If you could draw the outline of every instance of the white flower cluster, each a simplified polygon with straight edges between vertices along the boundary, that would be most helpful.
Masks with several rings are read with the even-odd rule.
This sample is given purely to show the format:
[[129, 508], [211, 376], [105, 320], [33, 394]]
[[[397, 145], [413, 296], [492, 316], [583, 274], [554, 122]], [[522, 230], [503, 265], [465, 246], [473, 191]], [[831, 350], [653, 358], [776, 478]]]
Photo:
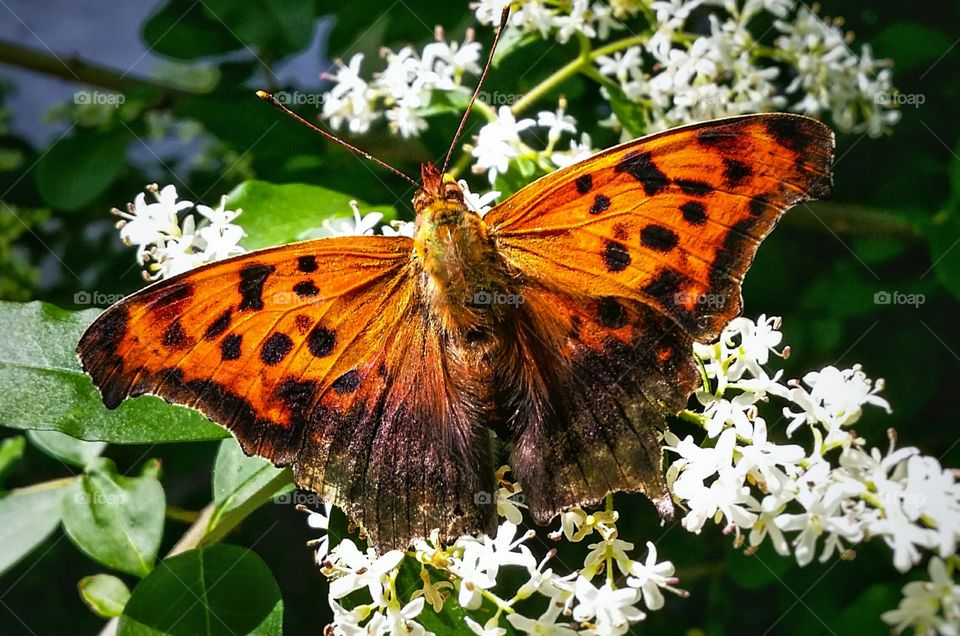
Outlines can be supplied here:
[[[694, 348], [701, 361], [705, 387], [695, 395], [704, 408], [703, 413], [684, 412], [707, 431], [704, 440], [667, 434], [668, 449], [679, 456], [668, 469], [668, 480], [677, 499], [688, 511], [681, 524], [689, 531], [699, 533], [709, 519], [719, 523], [742, 544], [745, 532], [752, 550], [768, 537], [779, 554], [793, 556], [801, 566], [808, 564], [820, 550], [821, 562], [869, 538], [881, 538], [893, 550], [893, 565], [903, 573], [922, 560], [921, 548], [946, 557], [954, 554], [960, 532], [960, 486], [951, 470], [945, 470], [936, 458], [922, 455], [917, 448], [895, 448], [892, 432], [889, 450], [866, 449], [865, 441], [850, 430], [868, 403], [890, 411], [888, 403], [877, 395], [883, 383], [870, 381], [858, 365], [844, 371], [831, 367], [805, 375], [802, 382], [781, 383], [782, 370], [771, 375], [763, 368], [773, 355], [783, 355], [778, 319], [761, 316], [756, 323], [743, 317], [732, 321], [716, 344]], [[809, 439], [809, 445], [781, 444], [768, 439], [768, 424], [756, 406], [772, 399], [788, 402], [777, 422], [788, 420], [787, 436], [802, 430]]]
[[[640, 129], [650, 132], [724, 116], [786, 109], [830, 119], [840, 131], [881, 135], [899, 120], [889, 64], [874, 59], [868, 45], [857, 55], [849, 49], [850, 36], [834, 21], [825, 20], [801, 3], [796, 8], [791, 0], [618, 0], [608, 3], [583, 0], [561, 3], [544, 0], [483, 0], [471, 5], [480, 24], [497, 26], [504, 5], [513, 7], [509, 27], [523, 33], [564, 42], [576, 36], [585, 48], [581, 73], [601, 84], [600, 92], [612, 105], [625, 99], [633, 105], [630, 126], [623, 126], [615, 112], [599, 124], [621, 130], [624, 140]], [[352, 132], [363, 133], [383, 114], [393, 132], [406, 138], [418, 136], [428, 128], [427, 116], [438, 109], [432, 91], [453, 90], [464, 92], [463, 73], [480, 71], [480, 45], [469, 40], [462, 46], [441, 41], [427, 45], [419, 56], [411, 46], [398, 52], [384, 51], [388, 67], [369, 82], [360, 76], [361, 56], [355, 56], [332, 77], [336, 82], [324, 101], [322, 116], [336, 128], [346, 124]], [[481, 103], [477, 108], [488, 120], [472, 144], [475, 172], [487, 173], [491, 183], [513, 163], [520, 162], [523, 175], [530, 176], [564, 166], [593, 154], [590, 136], [566, 113], [562, 100], [558, 112], [542, 112], [535, 118], [519, 118], [520, 110], [531, 105], [525, 100], [495, 110]], [[548, 129], [543, 149], [532, 150], [519, 135], [537, 127]], [[757, 39], [758, 25], [773, 22], [772, 45]], [[573, 140], [568, 150], [557, 152], [559, 134], [569, 134]], [[707, 21], [689, 18], [695, 11]], [[540, 94], [540, 84], [529, 91]]]
[[884, 621], [893, 626], [898, 633], [910, 627], [915, 634], [930, 634], [937, 633], [943, 636], [957, 636], [960, 632], [960, 584], [956, 579], [959, 559], [952, 557], [949, 564], [937, 557], [933, 557], [928, 565], [929, 581], [913, 581], [903, 587], [903, 598], [897, 609], [885, 612], [880, 616]]
[[[564, 134], [577, 134], [577, 121], [566, 112], [563, 102], [556, 111], [540, 111], [536, 119], [526, 118], [517, 120], [507, 106], [500, 106], [496, 118], [481, 128], [470, 152], [475, 160], [472, 167], [474, 173], [486, 173], [492, 185], [498, 176], [509, 169], [511, 161], [520, 163], [521, 171], [532, 176], [538, 171], [546, 172], [575, 163], [594, 154], [589, 135], [582, 132], [579, 142], [572, 139], [567, 150], [559, 150], [555, 147]], [[546, 141], [541, 149], [534, 149], [521, 138], [520, 132], [539, 128], [546, 131]]]
[[[238, 243], [246, 235], [241, 227], [233, 222], [242, 211], [226, 210], [226, 197], [222, 197], [217, 209], [178, 198], [175, 186], [167, 185], [161, 190], [154, 183], [145, 188], [152, 201], [148, 201], [147, 194], [139, 193], [133, 203], [128, 203], [126, 212], [115, 208], [111, 212], [122, 219], [117, 223], [122, 241], [129, 245], [137, 245], [137, 261], [146, 267], [145, 276], [150, 280], [170, 277], [204, 264], [244, 252]], [[180, 214], [191, 207], [201, 216], [199, 222], [193, 214]]]
[[[658, 610], [664, 606], [663, 589], [682, 595], [686, 594], [675, 588], [674, 566], [668, 561], [658, 562], [656, 547], [648, 541], [646, 559], [637, 562], [629, 556], [635, 545], [617, 538], [617, 513], [611, 509], [589, 515], [578, 509], [565, 513], [556, 536], [577, 542], [596, 533], [598, 537], [580, 569], [561, 576], [548, 566], [556, 551], [552, 550], [539, 562], [526, 543], [536, 535], [533, 530], [518, 534], [518, 524], [522, 518], [519, 486], [504, 479], [507, 466], [498, 473], [497, 509], [503, 519], [494, 538], [463, 536], [452, 545], [442, 545], [436, 532], [427, 540], [419, 540], [409, 552], [392, 551], [378, 557], [372, 550], [360, 551], [352, 540], [345, 539], [328, 551], [328, 539], [318, 539], [317, 560], [330, 582], [329, 602], [335, 616], [331, 633], [341, 635], [368, 634], [373, 635], [430, 634], [416, 619], [429, 606], [435, 612], [441, 612], [448, 598], [455, 595], [459, 606], [467, 611], [466, 623], [476, 635], [489, 636], [506, 634], [505, 624], [522, 633], [573, 636], [577, 634], [617, 635], [626, 633], [631, 625], [646, 618], [645, 610]], [[405, 558], [420, 568], [421, 587], [405, 598], [397, 591], [397, 578]], [[500, 588], [506, 570], [522, 575], [522, 580], [509, 597]], [[314, 512], [309, 518], [310, 527], [326, 529], [330, 509], [323, 514]], [[536, 598], [541, 609], [531, 616], [523, 615], [516, 606]], [[494, 613], [481, 624], [471, 613], [485, 606]], [[617, 573], [626, 579], [621, 588], [614, 583]]]
[[407, 46], [397, 52], [382, 50], [387, 66], [369, 82], [360, 76], [363, 54], [355, 54], [347, 64], [338, 61], [338, 71], [327, 78], [334, 81], [334, 87], [325, 95], [321, 115], [337, 130], [346, 123], [349, 130], [357, 134], [366, 132], [375, 121], [384, 115], [391, 130], [404, 138], [416, 137], [427, 128], [425, 116], [433, 91], [448, 91], [460, 89], [464, 73], [480, 74], [480, 44], [468, 38], [463, 44], [443, 41], [442, 33], [438, 33], [437, 41], [425, 46], [419, 55], [413, 47]]

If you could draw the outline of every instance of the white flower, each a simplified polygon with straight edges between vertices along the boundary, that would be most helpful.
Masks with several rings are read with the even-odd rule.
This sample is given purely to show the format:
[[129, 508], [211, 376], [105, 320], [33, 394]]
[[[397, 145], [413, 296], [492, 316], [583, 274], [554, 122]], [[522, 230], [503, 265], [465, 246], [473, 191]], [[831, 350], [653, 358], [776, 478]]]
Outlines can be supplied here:
[[509, 160], [529, 151], [520, 138], [519, 133], [535, 124], [534, 120], [528, 119], [516, 120], [510, 109], [505, 106], [501, 106], [498, 111], [497, 119], [483, 126], [478, 133], [475, 145], [471, 152], [476, 159], [472, 170], [477, 173], [488, 172], [488, 178], [492, 184], [495, 180], [497, 175], [506, 171], [509, 167]]
[[629, 628], [630, 624], [644, 619], [647, 615], [635, 606], [640, 596], [639, 591], [631, 587], [614, 589], [609, 581], [605, 581], [601, 587], [597, 588], [585, 577], [581, 576], [576, 580], [575, 591], [577, 602], [573, 611], [573, 618], [580, 622], [591, 621], [596, 625], [597, 632], [604, 634], [625, 634]]
[[629, 568], [629, 576], [627, 580], [628, 585], [640, 591], [645, 605], [649, 610], [658, 610], [664, 606], [664, 598], [660, 588], [665, 588], [673, 591], [672, 584], [676, 582], [674, 565], [669, 561], [657, 562], [657, 553], [656, 546], [650, 541], [646, 543], [648, 551], [645, 562], [632, 561]]
[[362, 215], [356, 201], [352, 200], [350, 204], [353, 214], [353, 218], [343, 219], [324, 219], [322, 227], [327, 236], [353, 236], [374, 235], [374, 229], [380, 224], [384, 214], [377, 212], [369, 212]]
[[482, 626], [472, 618], [468, 616], [465, 619], [466, 624], [471, 631], [478, 636], [503, 636], [507, 633], [505, 628], [500, 627], [496, 617], [492, 618], [483, 626]]
[[565, 132], [576, 134], [576, 119], [565, 113], [564, 107], [560, 106], [555, 112], [547, 111], [542, 111], [538, 113], [537, 126], [548, 129], [548, 142], [551, 147], [559, 140], [561, 135]]
[[902, 590], [904, 596], [897, 609], [885, 612], [881, 616], [882, 620], [891, 625], [896, 632], [902, 632], [910, 626], [916, 634], [938, 633], [944, 636], [956, 636], [960, 631], [960, 586], [955, 580], [953, 568], [948, 568], [941, 558], [933, 557], [928, 564], [929, 581], [913, 581], [904, 586]]
[[425, 604], [425, 598], [419, 597], [409, 602], [401, 608], [397, 605], [388, 605], [384, 619], [385, 624], [382, 633], [392, 636], [403, 636], [408, 634], [414, 636], [424, 636], [433, 632], [427, 632], [422, 625], [413, 620], [422, 612]]
[[481, 194], [472, 192], [465, 180], [461, 179], [457, 181], [463, 191], [465, 202], [468, 208], [476, 212], [482, 217], [492, 208], [495, 201], [501, 195], [501, 191], [491, 191]]
[[803, 410], [795, 412], [787, 408], [783, 409], [784, 416], [792, 419], [787, 429], [788, 436], [802, 424], [823, 423], [832, 434], [842, 435], [841, 428], [852, 424], [859, 420], [864, 405], [869, 404], [884, 408], [889, 414], [890, 404], [876, 394], [883, 388], [883, 380], [871, 381], [862, 371], [860, 365], [855, 365], [850, 369], [841, 371], [832, 366], [825, 367], [822, 371], [807, 373], [803, 378], [803, 383], [810, 387], [809, 391], [798, 385], [789, 392], [789, 399]]
[[404, 236], [409, 238], [413, 238], [416, 230], [416, 226], [415, 222], [409, 221], [400, 221], [394, 220], [389, 225], [381, 226], [381, 233], [385, 236]]
[[137, 195], [133, 204], [128, 204], [126, 213], [115, 208], [112, 212], [122, 219], [118, 225], [121, 239], [124, 243], [138, 246], [138, 261], [143, 262], [149, 247], [160, 244], [169, 237], [180, 236], [178, 213], [193, 206], [192, 202], [185, 200], [179, 200], [175, 186], [167, 185], [161, 191], [155, 184], [146, 188], [154, 198], [153, 202], [147, 203], [146, 195], [142, 192]]

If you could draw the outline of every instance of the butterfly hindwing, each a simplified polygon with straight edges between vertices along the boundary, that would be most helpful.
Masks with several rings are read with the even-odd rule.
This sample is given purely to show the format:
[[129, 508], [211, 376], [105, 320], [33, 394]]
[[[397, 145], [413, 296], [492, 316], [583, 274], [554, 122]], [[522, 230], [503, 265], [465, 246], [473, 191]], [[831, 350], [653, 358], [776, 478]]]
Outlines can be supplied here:
[[698, 378], [697, 371], [689, 354], [692, 342], [688, 336], [667, 318], [638, 302], [612, 298], [573, 297], [532, 284], [525, 289], [521, 317], [516, 330], [516, 341], [523, 370], [512, 374], [525, 378], [508, 404], [514, 438], [512, 466], [525, 491], [533, 518], [543, 524], [568, 507], [598, 503], [608, 492], [624, 491], [643, 492], [668, 516], [672, 508], [661, 466], [661, 448], [658, 434], [663, 424], [663, 414], [681, 411]]
[[83, 366], [100, 389], [106, 406], [114, 408], [126, 397], [150, 393], [196, 409], [232, 431], [246, 451], [292, 467], [299, 486], [319, 492], [345, 509], [352, 520], [365, 528], [373, 544], [385, 549], [404, 547], [436, 526], [446, 537], [488, 528], [495, 520], [495, 508], [476, 503], [475, 493], [493, 491], [490, 444], [477, 414], [460, 406], [461, 396], [448, 389], [441, 342], [424, 309], [410, 268], [411, 240], [401, 237], [353, 237], [318, 240], [251, 253], [210, 265], [150, 286], [107, 310], [89, 328], [77, 348]]
[[710, 341], [741, 311], [741, 282], [761, 242], [790, 205], [829, 194], [834, 135], [823, 124], [800, 115], [773, 114], [740, 117], [682, 127], [618, 146], [546, 176], [519, 191], [484, 216], [500, 254], [521, 282], [524, 315], [516, 331], [524, 363], [525, 395], [512, 402], [513, 463], [535, 518], [543, 523], [567, 506], [597, 502], [607, 491], [644, 491], [668, 514], [671, 508], [660, 464], [661, 451], [656, 436], [666, 416], [680, 411], [699, 381], [691, 349], [692, 341]]

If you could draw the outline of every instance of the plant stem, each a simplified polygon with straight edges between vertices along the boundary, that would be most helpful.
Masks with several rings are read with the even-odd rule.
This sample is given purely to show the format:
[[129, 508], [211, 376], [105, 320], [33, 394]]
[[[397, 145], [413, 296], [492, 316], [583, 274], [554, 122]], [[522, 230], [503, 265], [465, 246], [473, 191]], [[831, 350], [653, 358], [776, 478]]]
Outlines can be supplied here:
[[599, 57], [646, 42], [649, 36], [644, 35], [636, 35], [616, 41], [594, 50], [582, 50], [579, 56], [559, 69], [539, 83], [512, 106], [511, 110], [515, 115], [520, 113], [568, 79], [580, 72], [591, 64]]
[[181, 96], [189, 93], [181, 89], [135, 77], [106, 67], [87, 62], [74, 56], [58, 56], [54, 54], [6, 41], [0, 39], [0, 63], [18, 67], [59, 78], [102, 88], [106, 90], [123, 93], [135, 88], [148, 87], [161, 91], [169, 96]]

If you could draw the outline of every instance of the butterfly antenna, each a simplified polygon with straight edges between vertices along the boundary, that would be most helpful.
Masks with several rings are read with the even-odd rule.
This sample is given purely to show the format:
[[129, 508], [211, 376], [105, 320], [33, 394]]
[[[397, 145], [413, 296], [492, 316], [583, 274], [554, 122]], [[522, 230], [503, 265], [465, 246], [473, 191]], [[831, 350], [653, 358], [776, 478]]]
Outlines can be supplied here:
[[509, 4], [502, 11], [498, 28], [489, 52], [485, 65], [466, 109], [464, 113], [446, 154], [444, 160], [441, 174], [445, 174], [453, 151], [462, 133], [479, 93], [485, 78], [491, 66], [496, 48], [502, 34], [506, 26], [510, 11]]
[[277, 109], [329, 140], [342, 146], [362, 157], [379, 165], [419, 188], [420, 184], [415, 180], [394, 167], [327, 131], [307, 120], [284, 105], [273, 95], [265, 91], [260, 90], [255, 93], [261, 99], [269, 103]]

